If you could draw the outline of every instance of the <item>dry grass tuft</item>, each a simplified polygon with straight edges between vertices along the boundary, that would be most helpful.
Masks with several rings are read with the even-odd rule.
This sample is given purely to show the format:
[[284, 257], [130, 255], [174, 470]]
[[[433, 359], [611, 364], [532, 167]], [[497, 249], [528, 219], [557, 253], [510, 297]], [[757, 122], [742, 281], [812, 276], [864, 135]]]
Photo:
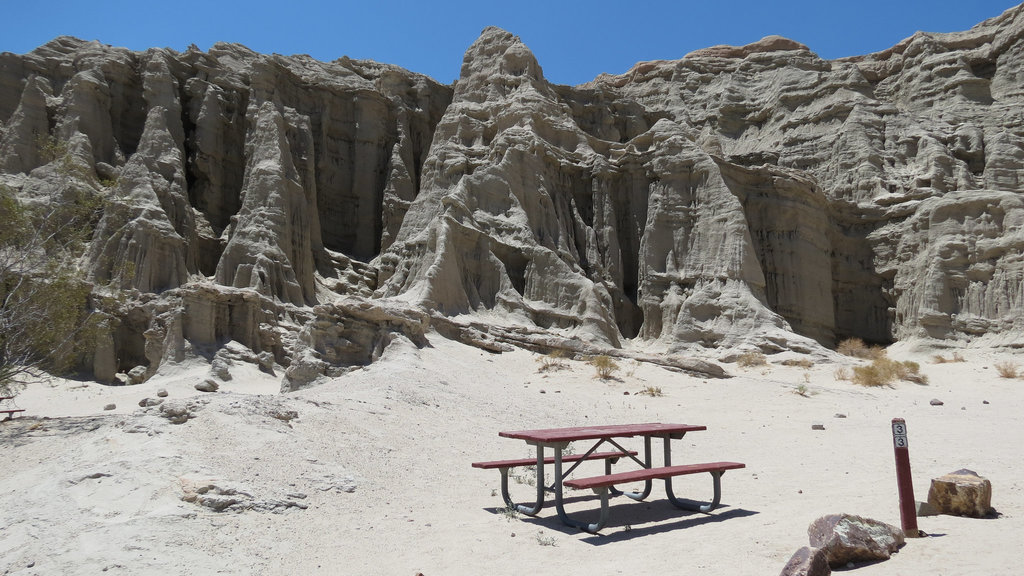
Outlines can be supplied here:
[[619, 369], [619, 365], [611, 357], [603, 355], [591, 357], [588, 363], [595, 367], [597, 377], [601, 379], [608, 379], [612, 378], [614, 373]]
[[1000, 377], [1005, 378], [1017, 378], [1021, 376], [1020, 371], [1016, 363], [1009, 361], [996, 362], [994, 365]]
[[543, 356], [537, 358], [539, 365], [538, 372], [555, 371], [568, 368], [568, 363], [565, 361], [569, 358], [569, 354], [564, 350], [556, 349]]
[[948, 363], [953, 363], [966, 362], [966, 359], [958, 352], [954, 351], [949, 359], [945, 357], [937, 354], [932, 357], [933, 363], [939, 364]]
[[848, 381], [852, 379], [852, 374], [850, 368], [845, 366], [840, 366], [835, 369], [833, 373], [834, 377], [838, 381]]
[[857, 358], [868, 359], [876, 359], [885, 356], [885, 349], [879, 346], [868, 346], [861, 338], [849, 338], [840, 342], [837, 346], [836, 351], [844, 355]]
[[852, 382], [864, 386], [881, 386], [890, 385], [897, 380], [904, 380], [926, 385], [928, 381], [927, 376], [920, 373], [920, 367], [918, 363], [911, 361], [898, 361], [882, 356], [874, 360], [870, 365], [853, 367]]
[[747, 351], [740, 355], [737, 359], [738, 366], [746, 368], [749, 367], [762, 366], [767, 365], [767, 358], [761, 351]]
[[640, 395], [644, 395], [652, 397], [661, 397], [664, 395], [662, 390], [660, 387], [652, 386], [647, 386], [641, 390], [636, 394]]
[[874, 363], [866, 366], [859, 366], [853, 367], [852, 382], [859, 385], [873, 387], [880, 386], [891, 385], [894, 380], [890, 372]]
[[787, 366], [795, 366], [800, 367], [805, 369], [809, 369], [813, 367], [815, 363], [810, 359], [805, 358], [801, 359], [790, 359], [782, 361], [781, 364]]

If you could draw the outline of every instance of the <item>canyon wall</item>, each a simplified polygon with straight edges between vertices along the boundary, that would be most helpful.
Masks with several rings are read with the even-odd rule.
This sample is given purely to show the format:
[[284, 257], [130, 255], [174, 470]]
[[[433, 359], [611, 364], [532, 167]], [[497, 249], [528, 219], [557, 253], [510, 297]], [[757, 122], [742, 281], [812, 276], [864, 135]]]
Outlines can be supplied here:
[[150, 373], [191, 353], [213, 358], [234, 340], [269, 370], [285, 367], [294, 387], [350, 365], [366, 364], [396, 333], [420, 343], [431, 322], [493, 348], [495, 339], [538, 346], [667, 354], [747, 348], [811, 351], [851, 336], [879, 343], [918, 337], [954, 344], [1018, 345], [1024, 332], [1024, 12], [1019, 6], [964, 33], [916, 35], [881, 53], [828, 62], [797, 42], [773, 36], [744, 47], [708, 47], [677, 60], [650, 62], [574, 87], [551, 84], [529, 48], [507, 31], [488, 27], [466, 52], [459, 80], [451, 87], [394, 66], [345, 58], [323, 63], [304, 56], [260, 55], [238, 45], [218, 44], [209, 49], [130, 51], [62, 36], [26, 55], [0, 54], [0, 183], [29, 205], [89, 196], [102, 206], [77, 264], [93, 287], [95, 310], [105, 326], [85, 367], [103, 381], [140, 364]]

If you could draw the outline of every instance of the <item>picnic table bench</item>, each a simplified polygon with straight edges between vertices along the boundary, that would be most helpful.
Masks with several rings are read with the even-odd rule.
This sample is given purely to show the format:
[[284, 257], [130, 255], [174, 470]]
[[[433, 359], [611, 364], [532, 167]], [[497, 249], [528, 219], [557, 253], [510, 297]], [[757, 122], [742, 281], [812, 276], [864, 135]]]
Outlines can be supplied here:
[[0, 397], [0, 414], [7, 414], [6, 420], [12, 419], [15, 413], [22, 412], [26, 410], [18, 408], [14, 403], [14, 397]]
[[[472, 463], [472, 467], [483, 469], [498, 469], [501, 475], [501, 491], [503, 499], [508, 507], [514, 509], [518, 508], [509, 494], [508, 483], [509, 469], [517, 467], [550, 465], [555, 463], [555, 456], [543, 457], [539, 458], [529, 458]], [[572, 454], [562, 455], [562, 462], [581, 462], [587, 460], [604, 460], [606, 474], [611, 474], [611, 466], [622, 457], [636, 456], [638, 452], [634, 451], [623, 452], [616, 451], [584, 454]], [[541, 490], [553, 492], [554, 486], [543, 486], [543, 482], [537, 485]], [[538, 506], [534, 513], [540, 511]], [[542, 496], [539, 501], [543, 503]]]
[[[527, 515], [535, 515], [543, 508], [545, 491], [554, 492], [556, 509], [562, 522], [594, 534], [606, 525], [609, 513], [608, 496], [623, 494], [636, 500], [643, 500], [650, 495], [653, 480], [664, 480], [668, 500], [678, 508], [708, 513], [719, 506], [721, 494], [721, 476], [728, 470], [744, 468], [744, 464], [737, 462], [716, 462], [676, 465], [671, 464], [671, 440], [679, 439], [689, 432], [706, 430], [705, 426], [681, 424], [647, 423], [499, 432], [499, 436], [523, 440], [537, 449], [537, 459], [528, 459], [473, 463], [476, 468], [499, 468], [502, 472], [502, 495], [507, 505]], [[515, 505], [508, 494], [507, 471], [510, 466], [536, 464], [537, 501], [531, 506]], [[594, 523], [582, 522], [570, 517], [564, 509], [563, 486], [574, 489], [591, 489], [600, 497], [601, 509], [598, 521]], [[703, 503], [677, 498], [672, 490], [672, 477], [709, 472], [713, 481], [713, 496], [709, 502]], [[605, 459], [605, 475], [584, 478], [566, 479], [582, 462], [595, 459]], [[642, 437], [644, 442], [643, 460], [638, 458], [638, 452], [624, 449], [615, 438]], [[572, 441], [595, 440], [593, 447], [581, 454], [563, 455], [562, 452]], [[663, 458], [664, 466], [654, 468], [652, 460], [652, 438], [662, 438], [664, 442]], [[640, 467], [636, 470], [612, 473], [611, 464], [625, 457]], [[643, 481], [644, 489], [638, 492], [620, 492], [615, 485]], [[554, 482], [549, 488], [544, 485], [544, 464], [554, 464]], [[611, 444], [618, 452], [596, 452], [603, 444]], [[544, 457], [545, 448], [553, 449], [553, 456]], [[565, 462], [573, 462], [573, 466], [563, 472]]]

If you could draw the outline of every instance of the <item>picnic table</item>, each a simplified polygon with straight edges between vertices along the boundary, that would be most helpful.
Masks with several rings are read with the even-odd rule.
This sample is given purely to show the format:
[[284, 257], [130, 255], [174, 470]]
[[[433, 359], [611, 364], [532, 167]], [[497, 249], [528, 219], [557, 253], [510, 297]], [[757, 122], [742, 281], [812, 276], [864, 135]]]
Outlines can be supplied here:
[[[721, 476], [727, 470], [746, 467], [740, 462], [714, 462], [694, 464], [672, 465], [671, 441], [683, 438], [688, 432], [703, 431], [707, 428], [701, 425], [654, 423], [642, 423], [498, 432], [501, 437], [522, 440], [536, 448], [536, 458], [472, 463], [475, 468], [500, 470], [502, 478], [502, 497], [508, 506], [530, 516], [536, 515], [544, 506], [546, 492], [553, 492], [557, 514], [563, 523], [595, 534], [606, 524], [609, 513], [609, 495], [625, 495], [638, 501], [650, 496], [653, 479], [664, 480], [668, 500], [678, 508], [708, 513], [719, 505], [721, 493]], [[601, 512], [597, 523], [586, 523], [572, 518], [565, 512], [563, 486], [575, 489], [591, 489], [601, 498]], [[672, 489], [672, 477], [707, 472], [713, 477], [713, 496], [711, 502], [703, 503], [677, 498]], [[536, 501], [531, 505], [515, 504], [508, 491], [508, 470], [518, 466], [535, 466], [536, 480]], [[604, 460], [606, 474], [592, 477], [567, 479], [584, 461]], [[663, 440], [663, 467], [653, 467], [652, 442], [656, 437]], [[643, 455], [623, 447], [618, 439], [640, 437], [643, 441]], [[568, 445], [576, 441], [593, 441], [592, 445], [582, 454], [562, 454]], [[639, 468], [612, 474], [611, 465], [622, 459], [632, 462]], [[639, 492], [620, 492], [614, 485], [642, 481], [645, 487]], [[553, 465], [553, 481], [550, 486], [545, 484], [544, 468], [547, 463]], [[606, 445], [614, 450], [601, 452], [597, 450]], [[545, 456], [545, 449], [552, 449], [553, 455]], [[568, 469], [563, 469], [566, 463], [572, 463]]]
[[7, 414], [6, 420], [12, 419], [15, 413], [26, 411], [18, 407], [14, 402], [14, 396], [0, 396], [0, 414]]

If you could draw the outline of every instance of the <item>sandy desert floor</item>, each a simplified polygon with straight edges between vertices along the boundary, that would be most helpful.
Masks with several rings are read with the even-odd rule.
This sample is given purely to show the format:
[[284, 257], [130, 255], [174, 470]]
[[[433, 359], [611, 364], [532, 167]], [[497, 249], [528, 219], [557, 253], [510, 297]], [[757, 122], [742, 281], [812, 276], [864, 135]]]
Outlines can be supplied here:
[[[1019, 546], [1024, 529], [1024, 380], [998, 378], [993, 364], [1013, 357], [984, 350], [961, 350], [968, 362], [933, 364], [930, 351], [891, 350], [891, 358], [918, 360], [931, 383], [866, 388], [833, 378], [837, 363], [820, 357], [811, 369], [780, 365], [778, 356], [767, 366], [745, 369], [727, 363], [730, 379], [706, 379], [626, 361], [613, 380], [595, 380], [593, 366], [571, 360], [563, 370], [538, 372], [540, 356], [523, 350], [494, 355], [431, 335], [427, 349], [396, 339], [380, 362], [313, 388], [280, 396], [278, 380], [240, 364], [217, 393], [198, 393], [192, 386], [209, 374], [206, 365], [179, 365], [138, 386], [112, 387], [60, 380], [32, 385], [16, 399], [25, 415], [0, 424], [0, 570], [7, 574], [370, 574], [435, 576], [457, 574], [778, 574], [794, 550], [807, 544], [807, 525], [822, 514], [849, 512], [899, 525], [890, 421], [896, 416], [907, 419], [916, 497], [925, 500], [931, 478], [965, 467], [991, 479], [998, 518], [921, 517], [918, 524], [930, 537], [912, 540], [890, 560], [853, 569], [860, 575], [1020, 575]], [[665, 499], [659, 482], [647, 503], [614, 498], [608, 526], [595, 536], [561, 525], [551, 507], [534, 518], [504, 515], [497, 471], [471, 468], [472, 461], [531, 456], [525, 443], [498, 437], [499, 430], [654, 421], [702, 424], [708, 428], [677, 441], [674, 462], [736, 460], [748, 465], [723, 476], [723, 506], [709, 515], [677, 511]], [[181, 425], [160, 416], [161, 407], [139, 408], [138, 401], [166, 388], [168, 405], [189, 406], [194, 417]], [[676, 479], [676, 494], [703, 499], [711, 492], [707, 475]], [[568, 509], [583, 518], [595, 518], [598, 504], [590, 494], [576, 493]], [[533, 488], [513, 481], [512, 494], [529, 500]], [[648, 387], [661, 388], [661, 397], [637, 394]], [[209, 507], [237, 502], [221, 513]]]

